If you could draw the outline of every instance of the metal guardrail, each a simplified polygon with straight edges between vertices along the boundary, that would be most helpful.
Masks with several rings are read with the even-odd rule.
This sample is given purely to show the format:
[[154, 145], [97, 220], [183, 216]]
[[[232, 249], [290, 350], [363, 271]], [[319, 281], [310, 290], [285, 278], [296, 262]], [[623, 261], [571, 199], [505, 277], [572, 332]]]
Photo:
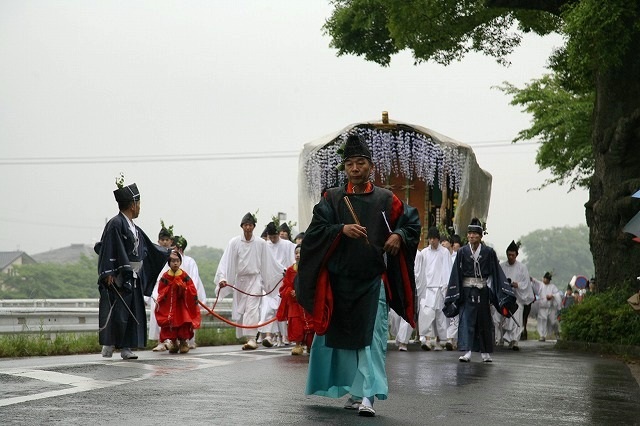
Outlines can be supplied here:
[[[25, 333], [54, 335], [58, 333], [83, 332], [98, 332], [98, 299], [17, 299], [13, 300], [5, 299], [0, 301], [0, 335]], [[202, 308], [202, 321], [201, 328], [220, 328], [229, 327], [227, 324], [210, 315]], [[231, 312], [232, 298], [226, 298], [218, 301], [215, 312], [226, 318], [230, 318]], [[207, 299], [207, 306], [213, 306], [215, 299]], [[147, 309], [147, 320], [149, 317], [150, 310]]]

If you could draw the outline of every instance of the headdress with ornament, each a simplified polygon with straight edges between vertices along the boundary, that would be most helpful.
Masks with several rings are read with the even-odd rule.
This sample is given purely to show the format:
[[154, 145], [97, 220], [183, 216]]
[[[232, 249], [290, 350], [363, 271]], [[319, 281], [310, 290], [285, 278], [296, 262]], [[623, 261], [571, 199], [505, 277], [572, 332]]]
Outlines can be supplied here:
[[119, 177], [116, 178], [117, 189], [113, 191], [115, 198], [118, 203], [132, 201], [140, 201], [140, 193], [135, 183], [127, 186], [124, 185], [125, 178], [123, 173], [120, 173]]
[[473, 218], [469, 224], [467, 232], [472, 232], [477, 233], [481, 235], [483, 235], [484, 231], [482, 224], [478, 218]]
[[248, 223], [255, 225], [257, 224], [257, 219], [255, 215], [249, 212], [247, 212], [242, 218], [240, 226], [241, 226]]

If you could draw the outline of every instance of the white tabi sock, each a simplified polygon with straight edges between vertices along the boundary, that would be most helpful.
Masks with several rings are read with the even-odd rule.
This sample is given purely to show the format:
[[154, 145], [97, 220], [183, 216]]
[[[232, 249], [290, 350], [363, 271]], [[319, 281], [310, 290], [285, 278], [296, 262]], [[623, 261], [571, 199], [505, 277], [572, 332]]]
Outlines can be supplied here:
[[368, 407], [372, 407], [373, 405], [374, 397], [363, 397], [362, 402], [363, 405]]

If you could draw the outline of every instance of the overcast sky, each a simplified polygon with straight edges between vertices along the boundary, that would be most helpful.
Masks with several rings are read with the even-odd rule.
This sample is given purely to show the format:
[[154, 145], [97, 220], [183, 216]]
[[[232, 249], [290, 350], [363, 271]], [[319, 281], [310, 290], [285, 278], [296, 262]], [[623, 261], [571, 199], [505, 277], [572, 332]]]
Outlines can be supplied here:
[[248, 211], [258, 211], [259, 231], [277, 212], [286, 212], [288, 220], [297, 221], [297, 157], [304, 144], [352, 123], [379, 119], [385, 109], [392, 119], [418, 124], [473, 146], [480, 166], [494, 176], [486, 240], [502, 254], [509, 242], [537, 229], [585, 223], [584, 206], [589, 194], [556, 186], [540, 191], [526, 191], [541, 184], [548, 176], [534, 165], [536, 145], [510, 145], [517, 132], [529, 125], [530, 117], [509, 104], [510, 98], [493, 87], [507, 81], [519, 86], [542, 75], [549, 53], [562, 42], [559, 37], [539, 38], [531, 35], [511, 57], [511, 67], [500, 66], [493, 59], [474, 54], [448, 67], [434, 64], [415, 65], [408, 51], [397, 55], [387, 69], [357, 57], [337, 57], [321, 27], [332, 11], [327, 0], [145, 1], [62, 0], [56, 1], [3, 0], [0, 4], [0, 227], [0, 251], [22, 250], [34, 254], [76, 243], [92, 244], [99, 239], [106, 220], [118, 212], [113, 196], [115, 177], [123, 171], [127, 184], [136, 182], [142, 194], [142, 212], [137, 222], [155, 242], [162, 219], [192, 244], [224, 248], [229, 239], [240, 233], [239, 220]]

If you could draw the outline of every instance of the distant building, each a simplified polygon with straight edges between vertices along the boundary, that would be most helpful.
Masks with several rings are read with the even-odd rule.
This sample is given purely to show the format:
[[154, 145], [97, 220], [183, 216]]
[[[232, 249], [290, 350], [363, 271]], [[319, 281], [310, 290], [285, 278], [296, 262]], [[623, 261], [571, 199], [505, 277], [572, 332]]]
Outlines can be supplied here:
[[10, 275], [14, 274], [14, 265], [33, 264], [38, 262], [33, 258], [24, 252], [20, 251], [12, 251], [10, 252], [0, 252], [0, 270], [2, 273], [6, 273]]
[[89, 257], [96, 256], [92, 246], [84, 244], [72, 244], [69, 246], [60, 248], [32, 255], [34, 260], [39, 263], [48, 263], [65, 264], [78, 262], [83, 255]]

